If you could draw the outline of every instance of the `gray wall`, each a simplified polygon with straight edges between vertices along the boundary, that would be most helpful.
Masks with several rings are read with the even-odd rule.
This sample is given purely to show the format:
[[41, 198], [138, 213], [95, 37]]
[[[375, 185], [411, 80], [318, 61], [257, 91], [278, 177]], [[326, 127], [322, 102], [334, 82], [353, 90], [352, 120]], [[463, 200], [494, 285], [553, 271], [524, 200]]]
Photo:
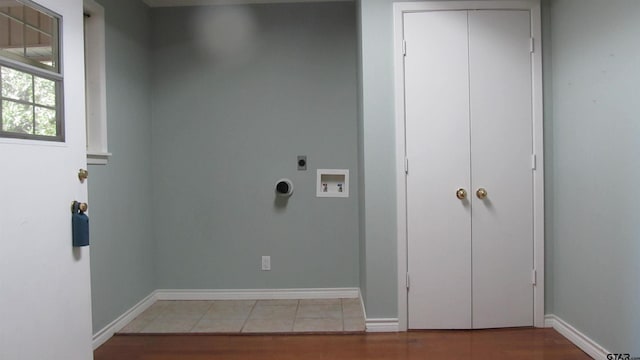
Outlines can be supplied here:
[[[158, 287], [195, 289], [359, 287], [359, 276], [356, 16], [354, 3], [319, 3], [161, 9], [152, 10], [153, 45], [152, 86], [153, 197]], [[350, 199], [315, 198], [316, 168], [345, 168], [351, 171]], [[286, 204], [275, 202], [274, 183], [284, 176], [294, 181], [294, 194]], [[296, 170], [296, 155], [309, 156], [309, 170], [302, 172]], [[260, 271], [260, 255], [271, 255], [272, 271]]]
[[364, 190], [364, 197], [361, 203], [361, 209], [364, 213], [363, 225], [366, 236], [364, 250], [366, 256], [364, 298], [368, 318], [397, 318], [397, 269], [395, 157], [394, 85], [393, 72], [393, 9], [391, 0], [360, 0], [361, 36], [361, 50], [362, 94], [361, 98], [362, 134]]
[[155, 289], [151, 211], [150, 123], [149, 36], [149, 9], [140, 2], [125, 0], [98, 0], [105, 8], [106, 25], [107, 105], [109, 148], [113, 155], [108, 165], [90, 166], [88, 184], [91, 225], [91, 265], [93, 320], [94, 332], [99, 330], [129, 309]]
[[640, 2], [633, 0], [602, 1], [592, 0], [551, 0], [551, 44], [545, 48], [551, 52], [552, 92], [546, 97], [552, 101], [551, 117], [546, 119], [546, 125], [551, 128], [552, 137], [546, 139], [553, 147], [550, 177], [546, 182], [553, 184], [549, 198], [553, 217], [547, 239], [553, 250], [550, 261], [553, 271], [553, 312], [612, 352], [640, 355], [640, 244], [639, 199], [637, 191], [640, 180], [640, 130], [638, 85], [640, 81]]

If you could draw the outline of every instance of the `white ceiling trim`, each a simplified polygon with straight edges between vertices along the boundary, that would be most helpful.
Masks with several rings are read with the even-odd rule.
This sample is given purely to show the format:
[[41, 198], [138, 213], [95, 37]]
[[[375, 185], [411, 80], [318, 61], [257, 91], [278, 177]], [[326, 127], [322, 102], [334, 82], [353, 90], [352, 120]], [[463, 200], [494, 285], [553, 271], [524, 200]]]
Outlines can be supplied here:
[[191, 6], [223, 5], [232, 5], [255, 4], [285, 3], [300, 3], [323, 2], [352, 2], [356, 0], [141, 0], [150, 7], [168, 7]]

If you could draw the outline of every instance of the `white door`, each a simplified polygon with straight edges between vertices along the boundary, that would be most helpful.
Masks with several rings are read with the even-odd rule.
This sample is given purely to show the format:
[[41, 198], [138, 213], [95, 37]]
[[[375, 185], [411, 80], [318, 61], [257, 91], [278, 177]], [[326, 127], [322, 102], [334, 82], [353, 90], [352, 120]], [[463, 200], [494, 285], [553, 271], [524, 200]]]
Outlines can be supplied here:
[[[533, 265], [533, 191], [531, 162], [532, 150], [530, 23], [528, 11], [436, 11], [404, 14], [404, 33], [407, 49], [405, 60], [406, 152], [411, 165], [407, 180], [407, 218], [409, 290], [408, 296], [409, 328], [447, 329], [500, 327], [533, 325], [533, 291], [531, 280]], [[486, 190], [487, 197], [481, 200], [477, 193], [480, 188]], [[467, 194], [457, 194], [458, 189]]]
[[86, 183], [81, 185], [77, 177], [78, 170], [86, 167], [84, 112], [83, 4], [81, 0], [37, 0], [38, 4], [62, 16], [62, 66], [64, 78], [64, 111], [66, 140], [62, 143], [31, 140], [0, 139], [0, 359], [7, 360], [38, 359], [65, 360], [85, 360], [92, 359], [89, 248], [72, 248], [70, 207], [72, 200], [87, 201]]
[[409, 47], [406, 59], [406, 150], [411, 163], [410, 174], [407, 178], [408, 254], [409, 273], [411, 277], [408, 304], [410, 313], [409, 328], [471, 328], [471, 209], [469, 200], [458, 200], [455, 193], [459, 189], [470, 190], [469, 89], [467, 31], [467, 15], [464, 11], [415, 13], [405, 14], [405, 39]]
[[[472, 235], [472, 265], [473, 328], [484, 328], [526, 326], [533, 326], [533, 286], [531, 280], [533, 265], [533, 239], [532, 100], [531, 89], [530, 16], [528, 11], [469, 11], [469, 36], [471, 117]], [[486, 189], [487, 197], [481, 201], [475, 194], [480, 187]]]

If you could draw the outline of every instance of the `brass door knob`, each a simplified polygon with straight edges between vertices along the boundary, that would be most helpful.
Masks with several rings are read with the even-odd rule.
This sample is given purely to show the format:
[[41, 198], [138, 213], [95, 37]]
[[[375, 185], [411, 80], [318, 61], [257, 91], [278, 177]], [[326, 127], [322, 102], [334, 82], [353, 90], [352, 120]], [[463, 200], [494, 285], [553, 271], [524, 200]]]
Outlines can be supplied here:
[[479, 188], [476, 193], [477, 197], [482, 200], [486, 198], [488, 195], [487, 190], [483, 188]]
[[459, 188], [456, 192], [456, 197], [461, 200], [462, 200], [466, 199], [467, 195], [467, 193], [465, 189]]

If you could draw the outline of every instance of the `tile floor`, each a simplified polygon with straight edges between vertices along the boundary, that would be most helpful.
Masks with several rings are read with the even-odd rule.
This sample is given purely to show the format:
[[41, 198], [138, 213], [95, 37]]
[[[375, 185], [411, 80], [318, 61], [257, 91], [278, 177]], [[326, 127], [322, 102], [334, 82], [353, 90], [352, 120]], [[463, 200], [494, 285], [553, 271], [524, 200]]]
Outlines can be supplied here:
[[122, 329], [119, 333], [287, 333], [362, 332], [366, 329], [360, 298], [343, 298], [337, 299], [266, 300], [181, 301], [158, 301]]

